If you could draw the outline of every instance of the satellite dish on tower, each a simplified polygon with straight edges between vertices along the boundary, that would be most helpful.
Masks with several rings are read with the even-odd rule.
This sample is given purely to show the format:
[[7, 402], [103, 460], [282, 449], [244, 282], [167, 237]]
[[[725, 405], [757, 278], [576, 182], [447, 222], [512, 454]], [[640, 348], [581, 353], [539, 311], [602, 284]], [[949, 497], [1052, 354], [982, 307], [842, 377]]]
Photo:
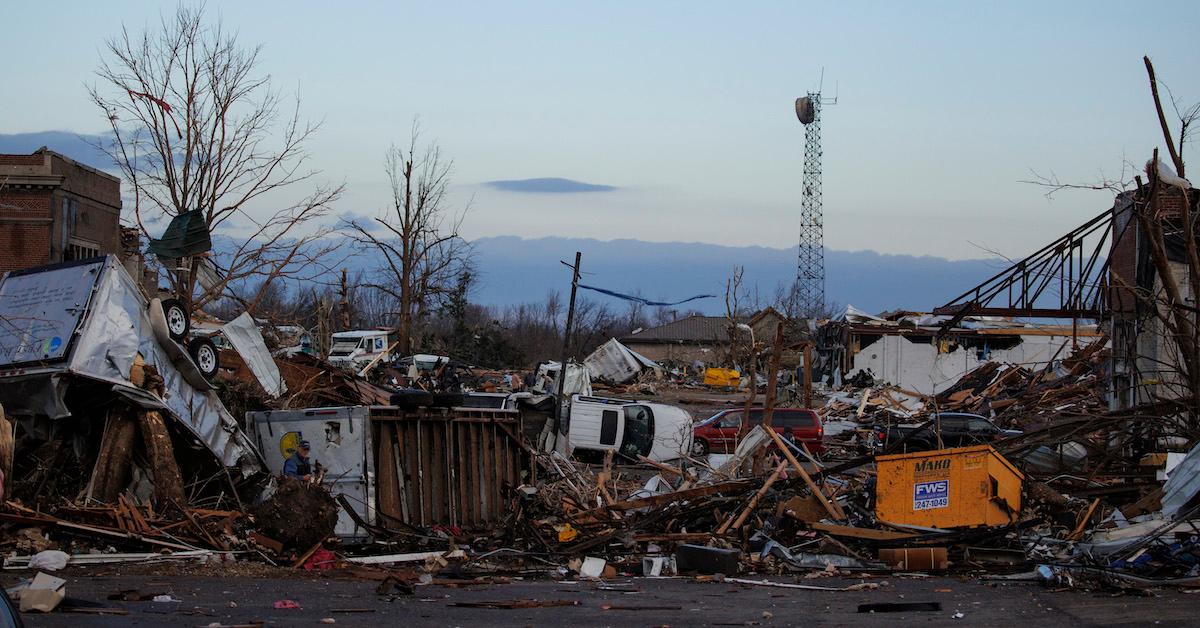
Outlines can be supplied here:
[[796, 114], [800, 122], [805, 125], [812, 123], [815, 119], [815, 110], [813, 101], [811, 97], [808, 96], [800, 98], [796, 98], [795, 105]]

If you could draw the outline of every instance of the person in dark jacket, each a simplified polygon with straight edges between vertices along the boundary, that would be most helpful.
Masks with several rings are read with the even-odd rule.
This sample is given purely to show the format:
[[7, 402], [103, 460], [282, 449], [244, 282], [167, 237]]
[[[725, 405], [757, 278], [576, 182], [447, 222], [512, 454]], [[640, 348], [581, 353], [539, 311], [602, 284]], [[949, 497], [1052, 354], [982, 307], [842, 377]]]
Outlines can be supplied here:
[[307, 440], [302, 440], [294, 454], [285, 461], [283, 469], [283, 475], [299, 479], [307, 480], [311, 476], [312, 470], [311, 465], [309, 462], [310, 444]]

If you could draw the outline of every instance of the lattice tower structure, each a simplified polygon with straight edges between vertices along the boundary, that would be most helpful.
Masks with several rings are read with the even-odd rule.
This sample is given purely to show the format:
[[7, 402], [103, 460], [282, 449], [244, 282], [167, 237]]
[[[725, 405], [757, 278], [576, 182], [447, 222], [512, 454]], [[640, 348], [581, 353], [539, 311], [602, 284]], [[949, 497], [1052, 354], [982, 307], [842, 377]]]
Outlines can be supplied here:
[[812, 102], [814, 113], [813, 121], [805, 126], [805, 140], [803, 170], [803, 183], [797, 276], [796, 280], [797, 304], [803, 315], [817, 315], [825, 309], [825, 273], [823, 235], [821, 114], [821, 94], [809, 92], [808, 96]]

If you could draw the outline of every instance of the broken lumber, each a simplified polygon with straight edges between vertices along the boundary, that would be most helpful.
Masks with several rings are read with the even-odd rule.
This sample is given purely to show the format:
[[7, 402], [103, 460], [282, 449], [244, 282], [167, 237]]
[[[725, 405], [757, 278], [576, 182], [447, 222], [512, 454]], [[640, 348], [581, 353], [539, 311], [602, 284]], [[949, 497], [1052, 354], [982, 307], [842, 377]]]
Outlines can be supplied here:
[[817, 522], [808, 525], [811, 529], [823, 532], [832, 536], [837, 536], [879, 541], [895, 540], [911, 538], [919, 535], [914, 534], [841, 525]]
[[[786, 460], [780, 462], [772, 474], [755, 494], [747, 505], [741, 512], [735, 520], [727, 520], [718, 529], [717, 534], [725, 534], [730, 528], [735, 529], [739, 528], [745, 520], [758, 504], [762, 498], [779, 478], [788, 465]], [[773, 429], [770, 433], [774, 434]]]
[[847, 517], [836, 503], [830, 502], [811, 477], [803, 468], [799, 461], [794, 457], [780, 437], [774, 430], [767, 430], [770, 435], [789, 463], [791, 463], [813, 493], [834, 519], [843, 520]]

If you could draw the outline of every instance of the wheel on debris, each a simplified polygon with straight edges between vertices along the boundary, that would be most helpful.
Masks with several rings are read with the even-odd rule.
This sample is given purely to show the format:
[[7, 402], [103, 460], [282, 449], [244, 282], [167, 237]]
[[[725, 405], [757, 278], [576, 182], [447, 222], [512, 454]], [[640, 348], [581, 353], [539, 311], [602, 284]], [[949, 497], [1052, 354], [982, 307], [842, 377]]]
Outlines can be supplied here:
[[167, 325], [168, 331], [172, 339], [181, 343], [185, 340], [190, 329], [190, 317], [183, 303], [179, 299], [171, 298], [162, 301], [161, 305]]
[[697, 457], [707, 456], [709, 453], [709, 446], [706, 440], [702, 439], [695, 439], [692, 445], [692, 454]]
[[210, 338], [203, 337], [199, 337], [193, 339], [188, 346], [189, 353], [202, 374], [207, 379], [211, 381], [215, 376], [218, 370], [219, 364], [219, 354], [217, 348]]

